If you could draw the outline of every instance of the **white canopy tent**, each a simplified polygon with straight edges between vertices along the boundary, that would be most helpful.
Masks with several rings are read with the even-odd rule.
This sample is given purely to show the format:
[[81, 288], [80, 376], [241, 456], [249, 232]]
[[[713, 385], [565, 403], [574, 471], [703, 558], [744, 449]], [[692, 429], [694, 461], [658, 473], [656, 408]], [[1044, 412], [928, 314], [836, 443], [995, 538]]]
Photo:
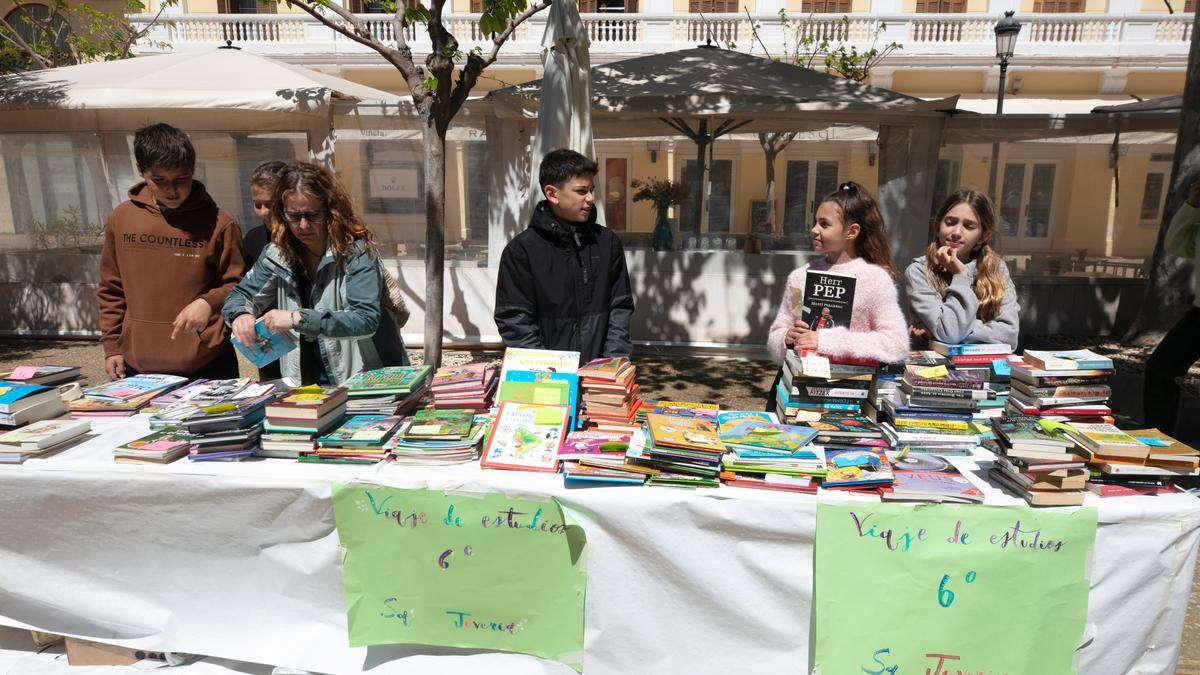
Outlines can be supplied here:
[[399, 96], [337, 77], [230, 48], [219, 48], [208, 52], [168, 54], [107, 62], [98, 62], [0, 77], [0, 129], [7, 133], [129, 131], [152, 122], [167, 122], [193, 132], [255, 131], [260, 132], [299, 131], [306, 133], [310, 160], [332, 166], [333, 144], [333, 115], [364, 100], [394, 100]]
[[[696, 141], [698, 166], [704, 164], [705, 153], [713, 141], [732, 132], [785, 131], [823, 128], [836, 124], [858, 124], [878, 130], [881, 152], [879, 167], [881, 202], [887, 222], [899, 224], [921, 223], [918, 237], [904, 236], [904, 227], [892, 227], [892, 246], [899, 260], [924, 244], [927, 205], [931, 199], [938, 151], [947, 119], [955, 110], [957, 97], [925, 100], [745, 53], [712, 47], [697, 48], [624, 60], [591, 68], [592, 122], [595, 138], [622, 138], [678, 134]], [[505, 177], [527, 175], [529, 152], [514, 145], [527, 135], [537, 114], [541, 80], [493, 91], [497, 120], [488, 132], [515, 143], [493, 167], [496, 188], [517, 186], [523, 181]], [[509, 195], [504, 203], [493, 207], [494, 254], [520, 228], [522, 195], [497, 188], [493, 193]]]

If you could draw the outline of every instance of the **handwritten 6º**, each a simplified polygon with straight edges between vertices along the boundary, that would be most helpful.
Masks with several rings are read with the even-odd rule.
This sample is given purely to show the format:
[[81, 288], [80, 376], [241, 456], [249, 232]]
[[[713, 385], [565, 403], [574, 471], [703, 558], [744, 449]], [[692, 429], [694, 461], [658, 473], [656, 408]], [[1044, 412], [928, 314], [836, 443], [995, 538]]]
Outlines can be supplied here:
[[332, 504], [337, 530], [344, 550], [343, 575], [350, 646], [407, 643], [490, 649], [526, 653], [563, 662], [579, 671], [582, 667], [585, 575], [580, 561], [586, 542], [580, 527], [570, 524], [554, 499], [512, 499], [501, 493], [449, 493], [433, 490], [405, 490], [364, 483], [335, 484]]
[[814, 663], [820, 673], [866, 673], [870, 675], [950, 675], [957, 672], [1056, 675], [1072, 674], [1072, 655], [1082, 639], [1087, 610], [1088, 576], [1097, 523], [1095, 509], [1040, 509], [971, 505], [862, 503], [819, 503], [814, 564], [815, 646]]

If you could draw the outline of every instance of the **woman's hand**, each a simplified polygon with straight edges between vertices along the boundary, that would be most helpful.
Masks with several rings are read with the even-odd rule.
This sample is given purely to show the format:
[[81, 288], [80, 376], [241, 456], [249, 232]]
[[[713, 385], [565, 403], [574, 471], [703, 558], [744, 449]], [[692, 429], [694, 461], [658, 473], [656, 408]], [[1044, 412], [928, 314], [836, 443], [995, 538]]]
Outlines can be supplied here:
[[255, 318], [249, 314], [241, 314], [235, 318], [231, 325], [232, 331], [235, 338], [243, 345], [251, 345], [256, 343]]
[[935, 263], [944, 271], [952, 275], [956, 275], [965, 274], [966, 268], [963, 262], [958, 258], [956, 249], [949, 246], [943, 246], [938, 248], [935, 254]]
[[264, 314], [262, 318], [264, 327], [271, 332], [280, 333], [292, 330], [298, 323], [298, 312], [278, 309], [273, 309]]
[[809, 326], [806, 322], [799, 320], [795, 320], [793, 325], [787, 332], [785, 338], [785, 342], [788, 347], [794, 347], [805, 331], [809, 331]]

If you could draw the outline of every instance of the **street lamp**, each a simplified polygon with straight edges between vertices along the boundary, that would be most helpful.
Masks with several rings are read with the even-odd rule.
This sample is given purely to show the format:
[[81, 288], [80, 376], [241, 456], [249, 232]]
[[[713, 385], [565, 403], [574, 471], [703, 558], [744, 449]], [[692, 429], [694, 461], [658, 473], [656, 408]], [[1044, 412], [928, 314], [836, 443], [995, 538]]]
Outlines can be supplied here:
[[[1000, 71], [996, 115], [1002, 115], [1003, 109], [1008, 62], [1013, 55], [1016, 42], [1021, 29], [1021, 23], [1014, 18], [1014, 10], [1005, 11], [1004, 16], [995, 26], [994, 30], [996, 38], [996, 55], [1000, 62]], [[988, 192], [997, 203], [996, 186], [998, 166], [999, 143], [994, 141], [992, 147], [988, 187]]]

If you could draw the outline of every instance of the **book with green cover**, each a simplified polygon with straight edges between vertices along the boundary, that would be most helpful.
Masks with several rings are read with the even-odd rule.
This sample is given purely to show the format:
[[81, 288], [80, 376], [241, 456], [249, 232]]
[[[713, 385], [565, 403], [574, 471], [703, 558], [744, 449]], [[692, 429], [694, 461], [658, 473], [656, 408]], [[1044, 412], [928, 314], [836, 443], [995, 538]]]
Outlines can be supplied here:
[[500, 382], [496, 398], [496, 404], [508, 401], [541, 405], [562, 405], [569, 409], [569, 430], [574, 430], [577, 426], [579, 375], [572, 373], [509, 370], [505, 379]]
[[432, 371], [432, 366], [399, 366], [383, 368], [364, 372], [349, 379], [344, 385], [349, 391], [349, 396], [363, 396], [387, 394], [408, 394], [422, 384]]
[[350, 417], [337, 428], [330, 433], [317, 438], [317, 443], [323, 447], [331, 446], [342, 447], [380, 446], [385, 443], [401, 423], [403, 418], [398, 416], [374, 415], [358, 415]]
[[417, 411], [412, 417], [402, 433], [404, 438], [408, 439], [417, 438], [425, 438], [445, 440], [452, 439], [459, 439], [470, 434], [475, 415], [473, 410], [465, 409], [442, 409], [428, 408]]

